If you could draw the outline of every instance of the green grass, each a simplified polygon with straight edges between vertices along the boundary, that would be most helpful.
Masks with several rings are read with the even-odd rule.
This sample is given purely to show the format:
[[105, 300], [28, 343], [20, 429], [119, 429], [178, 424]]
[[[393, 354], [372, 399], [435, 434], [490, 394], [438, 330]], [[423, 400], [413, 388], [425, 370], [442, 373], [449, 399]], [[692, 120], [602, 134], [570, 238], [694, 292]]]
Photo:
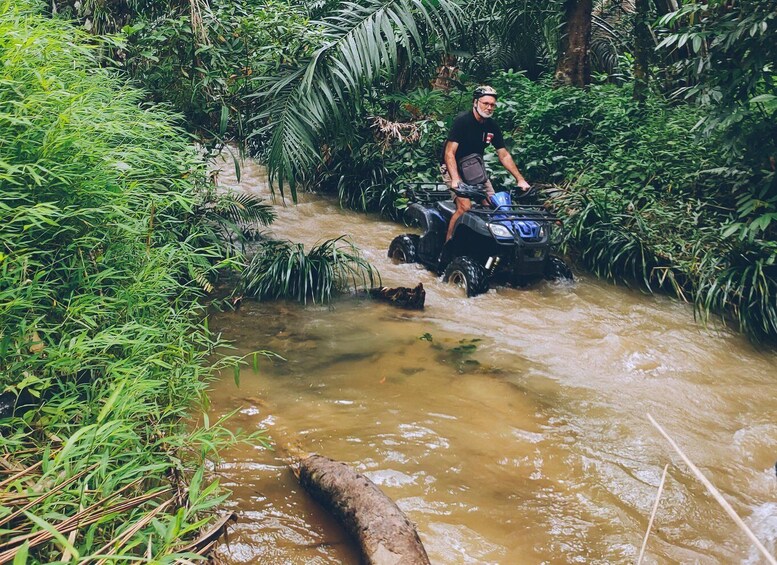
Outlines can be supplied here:
[[36, 16], [33, 4], [0, 0], [0, 392], [31, 397], [34, 407], [0, 423], [0, 556], [21, 563], [43, 563], [105, 556], [109, 561], [144, 560], [171, 562], [180, 557], [197, 558], [187, 542], [209, 523], [224, 494], [203, 475], [203, 464], [236, 438], [219, 423], [191, 428], [191, 412], [207, 407], [206, 390], [214, 372], [207, 361], [220, 341], [208, 332], [199, 298], [220, 267], [238, 260], [237, 252], [224, 244], [220, 231], [225, 228], [208, 212], [232, 206], [254, 209], [254, 220], [263, 216], [252, 203], [233, 198], [231, 204], [218, 204], [210, 189], [205, 165], [169, 112], [143, 105], [143, 95], [98, 66], [93, 55], [93, 38], [83, 37], [67, 24]]

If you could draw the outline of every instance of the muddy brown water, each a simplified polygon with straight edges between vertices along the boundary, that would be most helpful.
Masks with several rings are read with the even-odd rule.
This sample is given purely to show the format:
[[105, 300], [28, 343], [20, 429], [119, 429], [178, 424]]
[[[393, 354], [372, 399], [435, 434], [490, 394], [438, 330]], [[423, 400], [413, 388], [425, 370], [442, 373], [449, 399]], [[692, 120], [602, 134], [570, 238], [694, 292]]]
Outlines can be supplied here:
[[[298, 205], [276, 202], [278, 220], [267, 230], [275, 236], [311, 245], [347, 233], [382, 275], [385, 286], [425, 284], [428, 304], [423, 312], [406, 312], [363, 299], [345, 298], [329, 306], [246, 302], [239, 311], [215, 315], [210, 324], [233, 342], [237, 353], [271, 349], [285, 360], [261, 359], [259, 371], [243, 370], [238, 388], [230, 370], [212, 387], [212, 419], [236, 410], [228, 425], [245, 430], [265, 429], [279, 449], [246, 446], [226, 452], [215, 473], [233, 493], [230, 503], [241, 518], [220, 554], [229, 563], [358, 563], [358, 552], [339, 526], [300, 489], [284, 460], [290, 449], [317, 452], [348, 463], [380, 486], [414, 521], [433, 564], [623, 563], [636, 562], [665, 464], [670, 466], [643, 563], [761, 563], [766, 562], [646, 418], [650, 412], [719, 490], [773, 555], [777, 545], [777, 418], [777, 355], [754, 349], [745, 339], [719, 327], [701, 327], [687, 305], [609, 284], [580, 273], [574, 283], [542, 283], [527, 289], [499, 288], [470, 300], [417, 265], [393, 265], [385, 256], [391, 238], [408, 230], [403, 226], [340, 208], [334, 201], [304, 193]], [[238, 184], [226, 165], [220, 182], [270, 198], [262, 168], [247, 161]]]

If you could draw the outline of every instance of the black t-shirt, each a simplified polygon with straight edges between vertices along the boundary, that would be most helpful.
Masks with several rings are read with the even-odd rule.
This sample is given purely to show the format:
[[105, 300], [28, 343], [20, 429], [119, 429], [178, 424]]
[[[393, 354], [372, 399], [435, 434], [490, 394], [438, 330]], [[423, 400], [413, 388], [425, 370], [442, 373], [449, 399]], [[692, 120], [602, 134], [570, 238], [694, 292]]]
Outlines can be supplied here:
[[472, 108], [456, 116], [449, 133], [439, 162], [444, 163], [444, 151], [448, 141], [453, 141], [459, 144], [455, 155], [457, 162], [464, 156], [474, 153], [483, 154], [489, 142], [496, 150], [506, 146], [500, 128], [492, 118], [488, 118], [482, 123], [475, 118]]

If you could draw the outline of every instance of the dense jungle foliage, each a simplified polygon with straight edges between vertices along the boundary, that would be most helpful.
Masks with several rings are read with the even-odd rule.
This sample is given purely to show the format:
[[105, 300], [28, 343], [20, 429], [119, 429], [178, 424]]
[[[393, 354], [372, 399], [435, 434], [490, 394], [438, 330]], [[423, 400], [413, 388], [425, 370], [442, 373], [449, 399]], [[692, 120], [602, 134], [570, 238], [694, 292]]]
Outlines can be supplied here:
[[[188, 542], [210, 523], [208, 513], [223, 496], [203, 474], [204, 460], [234, 438], [217, 423], [188, 429], [191, 411], [203, 406], [217, 337], [208, 332], [203, 299], [223, 273], [242, 273], [239, 290], [264, 300], [279, 297], [324, 301], [340, 288], [371, 285], [379, 277], [346, 240], [327, 241], [307, 252], [298, 244], [265, 240], [258, 228], [273, 222], [271, 209], [255, 199], [216, 190], [206, 158], [232, 140], [266, 162], [278, 192], [295, 196], [299, 187], [335, 193], [344, 205], [400, 219], [406, 200], [403, 181], [436, 180], [437, 158], [453, 115], [470, 106], [473, 85], [490, 81], [501, 93], [497, 118], [520, 168], [565, 219], [565, 248], [584, 267], [603, 277], [667, 291], [693, 302], [702, 318], [721, 313], [754, 339], [774, 342], [777, 332], [777, 0], [646, 1], [357, 0], [347, 3], [294, 0], [0, 0], [0, 404], [29, 406], [1, 420], [0, 561], [46, 562], [126, 555], [163, 562], [196, 557], [203, 549]], [[491, 153], [486, 158], [496, 181], [510, 185]], [[246, 258], [246, 234], [258, 234], [252, 258]]]
[[[148, 103], [147, 93], [130, 86], [105, 57], [117, 44], [105, 43], [65, 21], [41, 16], [41, 4], [4, 2], [0, 4], [0, 382], [0, 561], [17, 563], [124, 558], [141, 554], [157, 563], [199, 558], [209, 543], [193, 542], [214, 521], [215, 509], [225, 497], [203, 473], [205, 463], [236, 438], [218, 422], [191, 428], [192, 414], [207, 408], [206, 391], [212, 374], [227, 363], [237, 368], [242, 360], [213, 354], [224, 344], [208, 331], [204, 299], [221, 273], [244, 270], [245, 233], [256, 234], [274, 218], [272, 209], [251, 196], [226, 192], [214, 185], [206, 156], [181, 127], [180, 115]], [[372, 270], [346, 242], [324, 242], [317, 251], [295, 253], [292, 262], [308, 269], [285, 279], [295, 292], [277, 285], [273, 296], [325, 299], [342, 288], [372, 281]], [[309, 281], [311, 265], [317, 269], [316, 288], [300, 287], [294, 277]], [[242, 285], [248, 293], [257, 284], [250, 268]], [[291, 264], [289, 258], [264, 255], [269, 263]], [[275, 249], [285, 242], [263, 241], [259, 249]], [[264, 444], [262, 435], [247, 435], [239, 439]]]
[[[205, 392], [212, 369], [207, 360], [220, 340], [208, 332], [199, 300], [217, 265], [230, 260], [230, 253], [219, 234], [221, 224], [206, 211], [213, 202], [206, 165], [169, 112], [143, 104], [143, 93], [128, 87], [112, 73], [98, 69], [91, 39], [68, 24], [36, 16], [27, 5], [0, 3], [0, 272], [0, 379], [3, 415], [0, 424], [0, 460], [3, 471], [0, 495], [0, 562], [70, 562], [100, 555], [111, 561], [127, 554], [144, 554], [158, 563], [196, 556], [199, 549], [188, 544], [213, 517], [213, 508], [223, 499], [216, 484], [203, 480], [203, 462], [233, 438], [218, 422], [190, 429], [191, 411], [206, 402]], [[15, 417], [9, 417], [8, 405], [19, 404]]]
[[[453, 114], [467, 106], [472, 85], [488, 80], [498, 85], [504, 96], [497, 117], [508, 131], [516, 159], [532, 182], [551, 183], [563, 189], [560, 210], [569, 214], [566, 245], [590, 270], [616, 280], [645, 283], [650, 289], [665, 288], [694, 303], [704, 319], [713, 312], [733, 319], [751, 338], [773, 340], [777, 335], [775, 228], [777, 224], [776, 126], [777, 2], [770, 0], [735, 2], [595, 2], [586, 14], [583, 2], [503, 3], [478, 0], [434, 2], [361, 0], [352, 4], [291, 2], [154, 0], [146, 5], [60, 2], [60, 13], [79, 18], [85, 27], [101, 32], [117, 32], [109, 58], [152, 92], [153, 99], [170, 102], [213, 141], [235, 135], [267, 162], [280, 192], [302, 186], [337, 192], [343, 204], [399, 217], [403, 203], [402, 180], [435, 178], [436, 158]], [[588, 30], [587, 58], [579, 75], [585, 89], [559, 87], [558, 78], [573, 76], [568, 40]]]

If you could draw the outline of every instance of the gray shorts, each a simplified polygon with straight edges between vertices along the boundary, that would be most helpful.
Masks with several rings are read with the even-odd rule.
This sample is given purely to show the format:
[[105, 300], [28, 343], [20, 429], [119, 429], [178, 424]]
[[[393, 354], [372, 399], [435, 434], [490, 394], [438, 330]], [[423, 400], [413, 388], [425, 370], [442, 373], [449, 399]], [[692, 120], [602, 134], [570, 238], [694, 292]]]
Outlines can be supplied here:
[[[446, 163], [441, 163], [439, 167], [443, 182], [451, 189], [452, 184], [452, 180], [447, 167]], [[488, 196], [493, 196], [495, 193], [490, 179], [487, 179], [484, 185], [486, 192]], [[457, 196], [453, 192], [453, 200], [455, 200]]]

